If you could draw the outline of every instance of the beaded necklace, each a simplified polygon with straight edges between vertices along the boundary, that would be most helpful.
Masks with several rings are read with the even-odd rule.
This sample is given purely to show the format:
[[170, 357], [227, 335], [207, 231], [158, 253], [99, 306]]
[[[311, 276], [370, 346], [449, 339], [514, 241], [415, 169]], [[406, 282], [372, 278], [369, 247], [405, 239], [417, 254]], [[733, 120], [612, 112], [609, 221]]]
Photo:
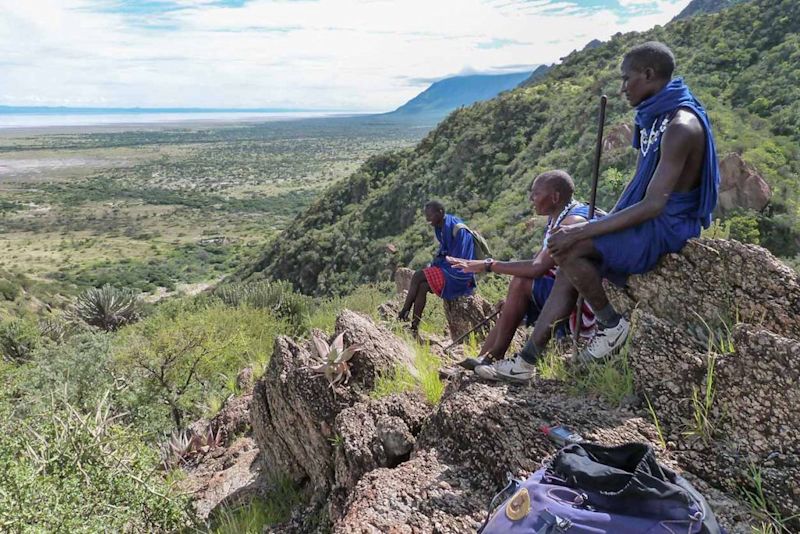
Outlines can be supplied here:
[[665, 116], [662, 121], [660, 126], [658, 126], [659, 117], [655, 119], [649, 133], [647, 129], [640, 129], [640, 150], [643, 158], [647, 156], [651, 147], [655, 147], [654, 150], [658, 150], [660, 136], [667, 128], [670, 121], [668, 117]]

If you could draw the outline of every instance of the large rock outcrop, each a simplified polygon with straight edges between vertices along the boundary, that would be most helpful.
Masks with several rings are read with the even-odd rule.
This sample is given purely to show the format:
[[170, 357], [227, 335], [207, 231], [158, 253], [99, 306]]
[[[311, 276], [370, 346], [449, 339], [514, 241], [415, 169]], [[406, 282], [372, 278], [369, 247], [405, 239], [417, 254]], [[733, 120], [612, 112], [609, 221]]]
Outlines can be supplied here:
[[628, 290], [616, 300], [633, 308], [633, 331], [628, 358], [638, 393], [646, 395], [666, 433], [675, 456], [682, 465], [713, 484], [730, 492], [756, 491], [754, 478], [761, 476], [765, 498], [786, 518], [800, 514], [800, 418], [797, 411], [800, 395], [800, 290], [797, 275], [761, 248], [732, 241], [697, 240], [689, 243], [681, 254], [669, 255], [654, 272], [630, 278]]
[[731, 324], [739, 322], [763, 326], [776, 334], [795, 339], [800, 338], [800, 280], [798, 274], [761, 247], [729, 240], [694, 239], [689, 241], [680, 253], [666, 255], [655, 270], [643, 275], [630, 277], [626, 291], [615, 291], [612, 300], [623, 309], [632, 310], [635, 306], [687, 332], [704, 331], [706, 323], [716, 330], [723, 322]]
[[647, 395], [681, 463], [702, 477], [732, 492], [754, 485], [754, 472], [759, 471], [764, 482], [764, 494], [787, 518], [800, 513], [800, 416], [796, 410], [800, 399], [800, 341], [787, 339], [751, 325], [738, 324], [727, 341], [734, 351], [719, 354], [719, 346], [702, 347], [688, 338], [685, 333], [644, 312], [634, 312], [635, 330], [629, 358], [638, 391]]
[[394, 468], [408, 459], [416, 444], [416, 437], [419, 433], [425, 420], [430, 413], [431, 407], [418, 394], [395, 394], [384, 398], [360, 402], [340, 412], [335, 421], [336, 440], [334, 449], [335, 485], [331, 500], [331, 516], [339, 517], [346, 496], [350, 494], [362, 476], [369, 472], [382, 467]]
[[757, 172], [754, 167], [746, 162], [737, 153], [732, 153], [725, 156], [719, 163], [721, 176], [719, 195], [719, 208], [724, 212], [739, 208], [761, 211], [769, 204], [772, 194], [771, 188]]
[[334, 482], [333, 448], [336, 437], [334, 428], [337, 415], [346, 408], [366, 399], [379, 376], [393, 371], [399, 365], [412, 366], [413, 355], [409, 347], [386, 329], [373, 323], [370, 318], [345, 310], [337, 317], [335, 334], [344, 333], [345, 346], [358, 343], [362, 349], [352, 358], [350, 368], [352, 375], [349, 385], [332, 388], [325, 378], [312, 372], [308, 367], [314, 364], [309, 347], [301, 345], [286, 337], [278, 337], [268, 368], [263, 377], [255, 385], [251, 407], [251, 415], [254, 437], [262, 453], [265, 469], [271, 473], [287, 475], [297, 483], [309, 482], [324, 496]]

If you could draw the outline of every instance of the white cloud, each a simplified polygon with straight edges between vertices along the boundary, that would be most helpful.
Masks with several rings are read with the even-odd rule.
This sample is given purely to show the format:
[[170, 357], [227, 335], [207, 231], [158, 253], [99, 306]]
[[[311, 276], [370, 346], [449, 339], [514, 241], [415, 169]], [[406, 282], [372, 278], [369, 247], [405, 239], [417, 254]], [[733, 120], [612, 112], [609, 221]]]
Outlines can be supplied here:
[[606, 39], [618, 31], [641, 30], [670, 21], [690, 0], [615, 0], [631, 7], [630, 11], [609, 8], [586, 10], [569, 0], [334, 0], [302, 1], [253, 0], [240, 7], [223, 7], [213, 0], [174, 0], [177, 9], [148, 14], [117, 0], [0, 0], [0, 86], [4, 95], [2, 104], [141, 106], [288, 107], [387, 110], [396, 107], [423, 89], [422, 81], [457, 72], [498, 71], [505, 65], [549, 63], [595, 38]]

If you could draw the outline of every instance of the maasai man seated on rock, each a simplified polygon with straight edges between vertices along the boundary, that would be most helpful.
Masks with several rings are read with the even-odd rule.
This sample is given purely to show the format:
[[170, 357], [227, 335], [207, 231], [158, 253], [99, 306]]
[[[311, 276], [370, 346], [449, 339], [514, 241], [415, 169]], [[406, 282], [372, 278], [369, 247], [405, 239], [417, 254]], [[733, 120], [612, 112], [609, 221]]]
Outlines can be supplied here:
[[[528, 196], [537, 215], [549, 216], [542, 247], [535, 255], [533, 260], [506, 262], [490, 259], [476, 260], [448, 257], [448, 262], [456, 268], [468, 273], [491, 272], [513, 276], [505, 300], [500, 303], [502, 310], [498, 320], [485, 339], [477, 359], [465, 359], [461, 365], [472, 370], [476, 365], [487, 364], [504, 357], [517, 328], [523, 320], [529, 326], [535, 323], [552, 289], [555, 279], [555, 263], [547, 249], [547, 242], [553, 231], [561, 226], [587, 222], [589, 206], [573, 199], [574, 183], [572, 177], [564, 170], [553, 170], [541, 174], [532, 181]], [[588, 306], [584, 310], [584, 328], [592, 329], [594, 318]], [[557, 329], [559, 335], [564, 335], [569, 330], [563, 322]], [[569, 304], [575, 306], [575, 298]]]
[[609, 302], [602, 283], [603, 278], [622, 286], [627, 276], [652, 270], [663, 255], [681, 250], [689, 239], [699, 236], [702, 228], [710, 225], [712, 213], [716, 205], [719, 185], [719, 171], [713, 134], [705, 111], [681, 78], [672, 79], [675, 61], [672, 51], [663, 43], [649, 42], [633, 48], [625, 54], [621, 66], [622, 83], [621, 92], [636, 110], [633, 145], [639, 152], [637, 171], [610, 214], [598, 220], [559, 228], [548, 240], [548, 250], [559, 266], [554, 286], [531, 336], [516, 358], [476, 368], [476, 373], [485, 378], [507, 380], [528, 380], [533, 376], [535, 365], [551, 336], [550, 327], [568, 315], [575, 297], [580, 292], [595, 310], [599, 328], [594, 338], [578, 356], [578, 364], [600, 360], [620, 349], [628, 337], [630, 324]]
[[425, 218], [430, 225], [434, 227], [436, 237], [440, 244], [438, 251], [433, 261], [427, 268], [419, 270], [413, 275], [404, 305], [398, 314], [398, 318], [403, 321], [407, 320], [409, 312], [413, 305], [413, 314], [411, 328], [413, 332], [417, 332], [426, 303], [428, 292], [433, 293], [445, 300], [454, 300], [459, 297], [472, 294], [475, 287], [475, 278], [473, 274], [462, 272], [452, 267], [446, 260], [447, 255], [473, 259], [475, 255], [475, 244], [473, 236], [459, 217], [446, 213], [443, 204], [437, 201], [430, 201], [424, 205]]

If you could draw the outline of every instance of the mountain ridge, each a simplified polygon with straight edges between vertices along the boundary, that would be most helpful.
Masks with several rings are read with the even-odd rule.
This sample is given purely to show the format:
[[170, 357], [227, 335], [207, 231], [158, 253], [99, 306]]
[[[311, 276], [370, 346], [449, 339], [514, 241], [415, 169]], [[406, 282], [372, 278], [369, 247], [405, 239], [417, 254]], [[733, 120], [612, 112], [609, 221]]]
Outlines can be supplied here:
[[435, 82], [415, 97], [385, 116], [390, 117], [405, 117], [419, 115], [438, 117], [443, 117], [459, 107], [471, 105], [476, 102], [491, 99], [503, 91], [513, 89], [531, 75], [529, 71], [504, 74], [482, 74], [453, 76]]

